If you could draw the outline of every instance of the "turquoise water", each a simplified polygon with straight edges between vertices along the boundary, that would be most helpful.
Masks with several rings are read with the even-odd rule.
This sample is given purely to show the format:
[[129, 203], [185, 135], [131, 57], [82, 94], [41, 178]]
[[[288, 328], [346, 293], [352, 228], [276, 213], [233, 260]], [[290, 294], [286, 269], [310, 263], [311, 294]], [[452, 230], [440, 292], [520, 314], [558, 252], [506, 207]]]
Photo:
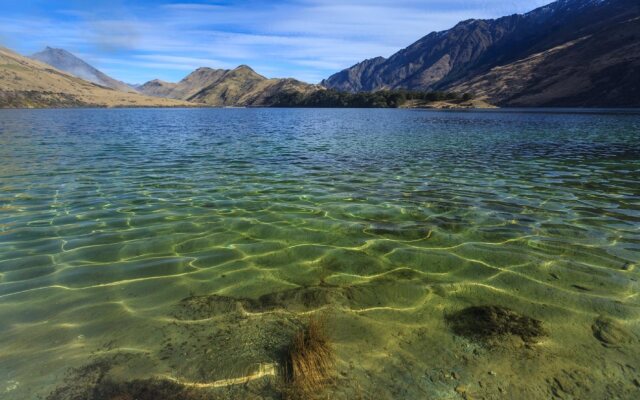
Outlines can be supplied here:
[[[640, 298], [640, 112], [559, 110], [455, 112], [403, 110], [147, 109], [143, 110], [0, 110], [0, 396], [8, 399], [45, 398], [78, 368], [101, 359], [118, 360], [109, 374], [114, 380], [157, 377], [187, 384], [207, 384], [255, 374], [260, 365], [274, 364], [290, 327], [311, 314], [325, 314], [336, 353], [336, 381], [328, 390], [334, 397], [419, 398], [505, 397], [532, 398], [598, 396], [634, 398], [640, 384]], [[497, 305], [541, 321], [547, 334], [534, 345], [484, 346], [451, 331], [446, 317], [469, 306]], [[227, 395], [244, 397], [238, 385], [220, 384]], [[611, 321], [605, 334], [597, 330], [597, 320]], [[254, 395], [264, 389], [256, 378]]]

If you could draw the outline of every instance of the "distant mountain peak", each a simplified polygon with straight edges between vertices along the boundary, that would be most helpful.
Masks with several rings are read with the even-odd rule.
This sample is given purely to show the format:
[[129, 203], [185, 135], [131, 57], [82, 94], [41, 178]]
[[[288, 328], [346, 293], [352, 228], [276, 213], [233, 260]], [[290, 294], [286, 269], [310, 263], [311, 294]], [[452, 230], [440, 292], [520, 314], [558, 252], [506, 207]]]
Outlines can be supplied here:
[[231, 70], [226, 72], [225, 76], [240, 76], [245, 79], [262, 80], [267, 80], [267, 78], [259, 74], [252, 68], [247, 65], [243, 64]]
[[157, 85], [161, 85], [168, 84], [170, 83], [159, 79], [154, 79], [150, 81], [145, 83], [145, 84], [139, 86], [149, 85], [150, 84]]
[[44, 50], [34, 54], [30, 58], [52, 66], [57, 69], [68, 73], [77, 77], [102, 86], [125, 92], [136, 92], [131, 86], [112, 78], [103, 73], [75, 55], [64, 49], [54, 48], [50, 46], [46, 46]]
[[33, 54], [30, 58], [41, 57], [48, 55], [52, 55], [59, 56], [63, 55], [73, 59], [78, 62], [87, 64], [85, 62], [76, 56], [69, 52], [63, 49], [47, 46], [41, 51]]
[[219, 74], [223, 72], [226, 72], [228, 70], [220, 69], [215, 69], [208, 67], [199, 67], [184, 78], [182, 79], [184, 80], [193, 79], [191, 78], [197, 77], [214, 75]]
[[216, 69], [208, 67], [200, 67], [193, 71], [193, 73], [200, 73], [205, 72], [216, 71]]
[[240, 71], [244, 70], [248, 72], [256, 73], [254, 69], [249, 66], [245, 64], [242, 64], [240, 65], [233, 70], [236, 71]]
[[35, 59], [45, 58], [49, 57], [50, 58], [54, 57], [59, 58], [65, 58], [69, 60], [73, 60], [74, 63], [84, 65], [93, 68], [86, 62], [65, 49], [47, 46], [41, 51], [33, 54], [30, 58]]

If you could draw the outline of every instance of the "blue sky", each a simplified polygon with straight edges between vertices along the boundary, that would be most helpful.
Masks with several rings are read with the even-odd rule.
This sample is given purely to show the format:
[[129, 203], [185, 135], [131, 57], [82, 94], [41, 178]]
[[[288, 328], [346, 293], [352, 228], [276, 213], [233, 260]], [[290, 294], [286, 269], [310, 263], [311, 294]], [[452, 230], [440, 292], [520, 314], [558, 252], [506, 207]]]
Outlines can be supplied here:
[[48, 46], [67, 49], [114, 78], [131, 83], [141, 83], [156, 78], [177, 82], [197, 67], [232, 68], [241, 64], [250, 65], [258, 72], [269, 77], [292, 77], [314, 83], [363, 59], [390, 55], [430, 32], [448, 29], [459, 21], [471, 18], [490, 18], [529, 11], [552, 0], [317, 0], [249, 1], [215, 0], [150, 1], [98, 0], [87, 1], [0, 0], [0, 44], [27, 55]]

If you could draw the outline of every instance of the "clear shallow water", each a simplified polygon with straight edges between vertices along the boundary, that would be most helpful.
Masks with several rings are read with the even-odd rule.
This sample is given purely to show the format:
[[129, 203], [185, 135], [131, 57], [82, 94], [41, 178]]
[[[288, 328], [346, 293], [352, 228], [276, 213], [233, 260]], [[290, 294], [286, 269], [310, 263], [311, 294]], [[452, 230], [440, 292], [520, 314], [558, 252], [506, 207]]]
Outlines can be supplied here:
[[[333, 395], [348, 398], [357, 390], [386, 398], [462, 398], [461, 390], [486, 397], [541, 398], [582, 395], [580, 383], [595, 382], [592, 390], [624, 398], [640, 385], [633, 382], [640, 372], [639, 264], [640, 256], [640, 113], [629, 111], [443, 112], [399, 110], [304, 110], [228, 109], [214, 110], [0, 110], [0, 392], [12, 399], [44, 397], [61, 383], [71, 367], [79, 367], [101, 357], [128, 356], [115, 369], [114, 376], [139, 377], [164, 376], [184, 382], [206, 383], [250, 374], [258, 363], [268, 363], [286, 330], [278, 328], [310, 314], [325, 312], [335, 345], [340, 379]], [[548, 334], [533, 348], [489, 349], [453, 334], [445, 321], [448, 314], [472, 305], [501, 305], [542, 321]], [[614, 319], [624, 339], [609, 347], [594, 334], [593, 323], [599, 317]], [[280, 299], [275, 306], [249, 307], [247, 301], [275, 293]], [[184, 298], [210, 295], [196, 308]]]

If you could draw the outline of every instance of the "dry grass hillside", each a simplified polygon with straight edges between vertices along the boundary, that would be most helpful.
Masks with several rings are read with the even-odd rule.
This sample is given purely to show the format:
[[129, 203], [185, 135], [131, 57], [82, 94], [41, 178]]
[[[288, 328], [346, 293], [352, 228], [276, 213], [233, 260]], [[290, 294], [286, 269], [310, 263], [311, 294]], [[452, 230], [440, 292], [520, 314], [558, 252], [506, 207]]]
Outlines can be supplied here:
[[213, 84], [203, 89], [188, 99], [190, 101], [216, 106], [254, 106], [269, 105], [269, 99], [278, 93], [287, 92], [298, 92], [305, 95], [323, 88], [292, 79], [268, 79], [263, 76], [258, 74], [248, 66], [242, 65], [233, 70], [228, 71]]
[[158, 79], [150, 81], [139, 87], [139, 91], [144, 94], [152, 96], [186, 100], [197, 93], [204, 88], [218, 81], [227, 71], [223, 69], [214, 69], [203, 67], [205, 68], [199, 68], [190, 74], [178, 83], [166, 82]]
[[72, 76], [55, 69], [48, 65], [22, 56], [10, 50], [0, 47], [0, 108], [81, 107], [171, 107], [194, 106], [187, 102], [169, 99], [149, 97], [131, 93], [125, 93], [97, 85]]
[[277, 94], [285, 92], [290, 93], [299, 93], [305, 95], [320, 90], [325, 90], [322, 86], [309, 84], [293, 79], [269, 79], [257, 73], [247, 65], [242, 65], [232, 70], [202, 68], [198, 69], [177, 83], [172, 83], [156, 80], [148, 82], [139, 88], [142, 93], [153, 96], [181, 99], [196, 103], [219, 107], [230, 106], [267, 106], [271, 105], [272, 98]]

